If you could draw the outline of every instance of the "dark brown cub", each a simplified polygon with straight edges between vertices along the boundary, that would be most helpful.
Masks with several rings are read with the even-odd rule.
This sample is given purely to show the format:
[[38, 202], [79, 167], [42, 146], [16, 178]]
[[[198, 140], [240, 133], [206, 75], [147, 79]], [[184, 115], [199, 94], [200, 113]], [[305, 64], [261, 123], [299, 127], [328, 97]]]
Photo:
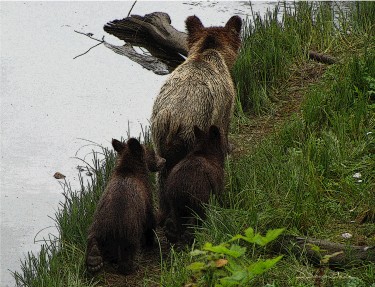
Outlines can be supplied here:
[[155, 229], [156, 225], [152, 203], [152, 192], [148, 174], [150, 170], [155, 171], [160, 170], [164, 164], [165, 160], [155, 155], [153, 151], [147, 149], [138, 142], [139, 141], [131, 137], [126, 144], [115, 139], [112, 140], [113, 147], [118, 154], [116, 165], [105, 190], [99, 202], [91, 225], [88, 232], [88, 241], [86, 255], [86, 261], [87, 269], [92, 272], [99, 271], [103, 266], [104, 261], [108, 261], [113, 263], [117, 263], [119, 272], [124, 274], [128, 274], [132, 272], [134, 268], [134, 260], [137, 253], [142, 245], [151, 246], [154, 242], [154, 236], [153, 229]]
[[193, 151], [191, 152], [171, 170], [166, 182], [165, 190], [161, 195], [162, 206], [164, 207], [163, 213], [166, 215], [165, 226], [166, 235], [169, 241], [174, 242], [181, 240], [190, 242], [192, 238], [190, 234], [187, 230], [188, 225], [196, 224], [195, 216], [204, 219], [205, 217], [204, 204], [208, 203], [211, 195], [221, 193], [224, 188], [224, 161], [226, 152], [225, 147], [225, 140], [222, 136], [218, 127], [213, 125], [209, 129], [208, 133], [203, 131], [194, 125], [194, 133], [196, 140]]

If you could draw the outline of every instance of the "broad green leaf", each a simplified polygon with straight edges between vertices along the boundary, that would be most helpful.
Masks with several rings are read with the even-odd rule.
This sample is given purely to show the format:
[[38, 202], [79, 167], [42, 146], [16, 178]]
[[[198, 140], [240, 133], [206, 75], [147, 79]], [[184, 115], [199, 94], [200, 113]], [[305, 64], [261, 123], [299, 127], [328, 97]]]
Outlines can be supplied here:
[[246, 237], [250, 239], [254, 237], [254, 232], [253, 228], [249, 227], [251, 228], [246, 229], [244, 232]]
[[[232, 273], [243, 270], [244, 267], [236, 262], [239, 261], [232, 257], [228, 257], [228, 264], [226, 265], [226, 269]], [[242, 260], [241, 260], [240, 263], [244, 261]]]
[[228, 255], [237, 258], [242, 255], [246, 252], [246, 248], [245, 247], [241, 247], [237, 245], [232, 245], [230, 250], [224, 245], [220, 245], [214, 246], [213, 247], [211, 243], [206, 243], [203, 248], [205, 250], [210, 251], [216, 253]]
[[246, 270], [241, 270], [243, 271], [234, 272], [231, 276], [225, 277], [220, 279], [220, 283], [224, 285], [222, 286], [233, 286], [238, 285], [248, 277], [248, 274]]
[[205, 263], [201, 262], [194, 262], [187, 266], [187, 269], [193, 271], [199, 271], [204, 270], [206, 266]]
[[261, 246], [264, 246], [270, 242], [278, 237], [284, 230], [285, 229], [275, 229], [273, 230], [269, 230], [266, 235], [265, 237], [264, 237], [258, 233], [256, 234], [255, 235], [253, 239], [255, 244], [257, 244]]
[[260, 233], [258, 233], [254, 234], [254, 232], [252, 228], [248, 228], [245, 232], [245, 236], [238, 234], [233, 237], [232, 238], [229, 242], [235, 241], [236, 240], [241, 239], [247, 242], [257, 244], [261, 246], [264, 246], [270, 242], [278, 237], [284, 230], [285, 229], [279, 229], [269, 230], [264, 238]]
[[191, 257], [192, 256], [196, 256], [206, 254], [206, 252], [198, 249], [196, 249], [190, 252]]
[[274, 266], [283, 256], [278, 256], [278, 257], [271, 259], [264, 260], [256, 262], [250, 265], [247, 269], [251, 275], [251, 278], [256, 277], [254, 276], [262, 274]]
[[278, 229], [268, 230], [266, 234], [266, 239], [267, 237], [268, 242], [270, 242], [277, 238], [285, 229], [286, 228], [282, 228]]
[[242, 235], [238, 234], [234, 236], [227, 242], [232, 242], [238, 240], [238, 239], [242, 239], [247, 241], [250, 242], [247, 237], [246, 237]]
[[241, 256], [245, 254], [246, 253], [246, 249], [248, 248], [244, 247], [241, 247], [240, 245], [232, 244], [230, 250], [230, 251], [235, 252], [239, 255], [238, 256], [233, 256], [236, 257], [236, 258]]

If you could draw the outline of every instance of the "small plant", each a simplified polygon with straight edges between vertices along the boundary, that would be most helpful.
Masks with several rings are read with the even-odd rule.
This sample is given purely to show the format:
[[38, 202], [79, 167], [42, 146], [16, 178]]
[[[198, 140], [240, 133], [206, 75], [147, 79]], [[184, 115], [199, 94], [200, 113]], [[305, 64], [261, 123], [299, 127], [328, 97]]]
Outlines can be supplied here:
[[215, 246], [212, 243], [206, 242], [202, 249], [195, 249], [189, 255], [198, 259], [186, 268], [192, 271], [193, 275], [192, 277], [194, 282], [187, 286], [213, 286], [217, 287], [234, 286], [248, 286], [248, 283], [257, 276], [264, 273], [275, 265], [283, 256], [279, 256], [271, 259], [261, 260], [259, 259], [254, 262], [249, 262], [245, 256], [247, 248], [233, 242], [238, 242], [242, 240], [248, 243], [264, 246], [276, 238], [282, 233], [284, 229], [279, 229], [269, 230], [265, 236], [255, 232], [251, 227], [245, 230], [244, 235], [238, 234], [234, 236], [228, 241]]

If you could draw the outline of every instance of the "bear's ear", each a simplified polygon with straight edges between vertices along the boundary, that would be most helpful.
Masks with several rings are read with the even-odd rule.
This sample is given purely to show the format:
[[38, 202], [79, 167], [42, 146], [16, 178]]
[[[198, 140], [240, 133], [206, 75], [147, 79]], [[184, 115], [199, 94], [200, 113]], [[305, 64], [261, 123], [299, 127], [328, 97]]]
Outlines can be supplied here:
[[165, 165], [166, 160], [157, 155], [153, 149], [151, 148], [146, 148], [146, 163], [148, 168], [150, 172], [156, 172], [161, 170]]
[[221, 141], [221, 135], [220, 130], [217, 126], [213, 125], [211, 127], [210, 125], [209, 132], [209, 140], [212, 141]]
[[195, 16], [190, 16], [186, 19], [185, 24], [186, 24], [186, 28], [188, 32], [189, 35], [193, 35], [195, 32], [199, 31], [204, 28], [203, 24], [202, 23], [198, 17], [194, 15]]
[[119, 141], [116, 139], [112, 139], [112, 145], [115, 151], [119, 153], [123, 151], [125, 147], [125, 144], [120, 141]]
[[238, 16], [232, 16], [228, 21], [225, 26], [228, 30], [232, 31], [236, 34], [240, 34], [241, 29], [242, 25], [242, 19]]
[[133, 138], [130, 138], [127, 142], [128, 147], [131, 152], [131, 153], [136, 155], [141, 156], [143, 152], [143, 148], [137, 139]]
[[194, 125], [194, 133], [195, 137], [197, 140], [202, 139], [205, 137], [205, 134], [203, 130], [201, 130], [198, 126]]

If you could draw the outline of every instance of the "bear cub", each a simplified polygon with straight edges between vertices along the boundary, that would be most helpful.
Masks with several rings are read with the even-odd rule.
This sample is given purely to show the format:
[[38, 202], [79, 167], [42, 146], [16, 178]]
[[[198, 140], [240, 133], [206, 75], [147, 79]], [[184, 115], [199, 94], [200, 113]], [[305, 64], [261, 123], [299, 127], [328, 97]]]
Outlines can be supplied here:
[[114, 150], [118, 153], [115, 167], [107, 186], [99, 202], [93, 218], [93, 222], [88, 231], [88, 239], [86, 255], [86, 263], [87, 269], [91, 272], [99, 271], [103, 267], [104, 261], [118, 264], [118, 271], [124, 274], [128, 274], [132, 272], [134, 268], [134, 259], [141, 246], [151, 247], [154, 242], [154, 234], [153, 229], [157, 228], [152, 202], [152, 195], [151, 184], [149, 181], [149, 171], [155, 172], [159, 170], [163, 167], [165, 160], [157, 156], [152, 149], [148, 149], [141, 145], [138, 140], [131, 138], [125, 144], [113, 138], [112, 143]]
[[203, 204], [208, 204], [211, 194], [220, 194], [224, 188], [224, 164], [226, 152], [225, 147], [225, 140], [221, 134], [220, 129], [216, 126], [212, 125], [209, 129], [208, 134], [194, 125], [194, 134], [196, 139], [193, 151], [190, 153], [172, 169], [166, 181], [165, 190], [161, 194], [162, 206], [165, 208], [162, 211], [166, 219], [164, 224], [164, 228], [167, 239], [173, 243], [181, 240], [190, 243], [192, 240], [192, 236], [187, 230], [188, 225], [193, 225], [197, 224], [195, 217], [196, 215], [203, 219], [205, 218], [205, 212]]

